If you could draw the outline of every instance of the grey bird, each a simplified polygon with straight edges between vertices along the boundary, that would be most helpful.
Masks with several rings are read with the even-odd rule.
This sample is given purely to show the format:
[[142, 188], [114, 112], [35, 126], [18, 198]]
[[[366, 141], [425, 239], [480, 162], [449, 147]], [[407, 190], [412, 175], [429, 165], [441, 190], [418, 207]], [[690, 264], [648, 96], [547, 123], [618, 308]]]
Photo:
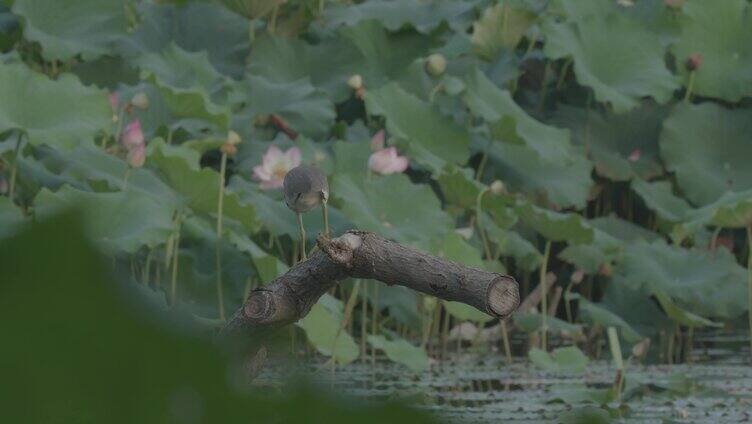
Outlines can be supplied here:
[[284, 199], [287, 206], [296, 213], [299, 227], [300, 235], [301, 256], [304, 261], [306, 258], [306, 238], [302, 218], [302, 213], [306, 213], [316, 207], [317, 205], [322, 204], [323, 215], [325, 230], [325, 235], [329, 236], [329, 229], [327, 203], [329, 195], [329, 188], [326, 176], [320, 169], [314, 166], [304, 164], [294, 168], [287, 173], [284, 179], [283, 186]]

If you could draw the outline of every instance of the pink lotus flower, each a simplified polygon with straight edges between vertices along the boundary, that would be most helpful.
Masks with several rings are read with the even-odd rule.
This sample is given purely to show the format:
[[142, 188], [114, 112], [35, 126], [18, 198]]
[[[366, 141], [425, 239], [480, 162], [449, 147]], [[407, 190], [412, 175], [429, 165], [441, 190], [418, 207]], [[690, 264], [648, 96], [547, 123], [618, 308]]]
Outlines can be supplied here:
[[127, 157], [127, 161], [130, 166], [134, 168], [139, 168], [143, 166], [145, 162], [146, 157], [145, 150], [145, 145], [142, 144], [134, 148], [129, 150]]
[[371, 142], [371, 150], [374, 152], [384, 149], [385, 145], [385, 134], [384, 130], [380, 130], [372, 137]]
[[140, 121], [136, 120], [127, 125], [121, 139], [122, 144], [129, 150], [136, 148], [145, 144], [145, 140]]
[[636, 150], [632, 151], [628, 158], [628, 160], [632, 162], [636, 162], [640, 159], [641, 155], [641, 150], [639, 149], [634, 149]]
[[253, 175], [254, 179], [260, 182], [260, 187], [264, 190], [282, 188], [285, 175], [292, 169], [301, 164], [301, 153], [298, 147], [293, 147], [284, 152], [272, 144], [263, 156], [261, 164], [253, 168]]
[[382, 175], [386, 175], [405, 172], [409, 165], [409, 161], [407, 157], [402, 156], [398, 156], [397, 151], [395, 147], [389, 147], [373, 153], [368, 160], [368, 166], [371, 171]]

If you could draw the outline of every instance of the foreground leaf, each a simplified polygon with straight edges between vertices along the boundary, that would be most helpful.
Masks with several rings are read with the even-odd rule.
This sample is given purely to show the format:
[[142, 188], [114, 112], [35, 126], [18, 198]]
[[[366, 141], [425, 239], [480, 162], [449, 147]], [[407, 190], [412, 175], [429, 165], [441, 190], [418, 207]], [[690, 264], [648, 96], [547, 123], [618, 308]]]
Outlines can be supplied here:
[[85, 227], [90, 238], [110, 252], [115, 253], [123, 252], [134, 253], [142, 246], [154, 247], [165, 242], [174, 229], [172, 208], [162, 204], [147, 195], [134, 191], [103, 193], [94, 193], [77, 190], [67, 185], [55, 192], [44, 189], [35, 198], [35, 212], [38, 217], [45, 218], [70, 209], [79, 210], [85, 218]]

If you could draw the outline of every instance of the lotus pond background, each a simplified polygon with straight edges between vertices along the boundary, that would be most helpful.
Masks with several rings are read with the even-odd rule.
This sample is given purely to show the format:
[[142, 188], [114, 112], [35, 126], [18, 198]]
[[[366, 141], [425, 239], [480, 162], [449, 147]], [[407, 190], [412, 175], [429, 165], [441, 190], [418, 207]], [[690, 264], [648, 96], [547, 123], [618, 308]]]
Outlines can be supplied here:
[[[1, 0], [0, 9], [0, 225], [3, 334], [10, 335], [2, 363], [17, 384], [2, 398], [18, 400], [2, 412], [42, 422], [82, 418], [69, 405], [81, 405], [95, 423], [122, 407], [122, 422], [231, 422], [243, 420], [302, 422], [319, 413], [333, 420], [520, 421], [594, 422], [623, 421], [734, 422], [750, 418], [752, 388], [749, 313], [752, 279], [752, 5], [746, 0], [363, 1], [305, 0]], [[294, 214], [284, 206], [278, 184], [285, 171], [299, 161], [316, 164], [327, 173], [331, 187], [330, 220], [335, 234], [357, 227], [474, 267], [511, 274], [520, 282], [523, 307], [505, 324], [464, 305], [365, 280], [344, 281], [296, 325], [275, 335], [270, 362], [249, 391], [227, 381], [226, 365], [208, 344], [212, 333], [251, 291], [285, 272], [300, 251]], [[309, 250], [323, 225], [319, 210], [305, 215]], [[293, 367], [315, 382], [282, 384]], [[359, 400], [321, 397], [321, 386]], [[381, 405], [383, 399], [398, 400], [422, 411]], [[129, 364], [129, 372], [115, 373], [114, 364]]]

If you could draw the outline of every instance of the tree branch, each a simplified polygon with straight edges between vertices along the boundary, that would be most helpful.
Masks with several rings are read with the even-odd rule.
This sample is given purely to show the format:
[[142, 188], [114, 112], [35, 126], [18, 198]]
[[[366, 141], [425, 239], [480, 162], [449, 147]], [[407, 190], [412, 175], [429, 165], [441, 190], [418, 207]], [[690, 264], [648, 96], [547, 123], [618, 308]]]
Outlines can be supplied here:
[[465, 303], [495, 317], [506, 318], [514, 312], [520, 303], [518, 285], [512, 277], [468, 267], [427, 254], [385, 239], [375, 234], [361, 231], [350, 231], [335, 239], [329, 239], [320, 234], [317, 240], [319, 249], [306, 260], [295, 265], [286, 273], [267, 285], [253, 291], [245, 303], [230, 319], [220, 333], [222, 339], [239, 336], [257, 340], [270, 330], [293, 323], [306, 316], [318, 299], [338, 282], [348, 277], [375, 279], [390, 285], [399, 285], [447, 300]]

